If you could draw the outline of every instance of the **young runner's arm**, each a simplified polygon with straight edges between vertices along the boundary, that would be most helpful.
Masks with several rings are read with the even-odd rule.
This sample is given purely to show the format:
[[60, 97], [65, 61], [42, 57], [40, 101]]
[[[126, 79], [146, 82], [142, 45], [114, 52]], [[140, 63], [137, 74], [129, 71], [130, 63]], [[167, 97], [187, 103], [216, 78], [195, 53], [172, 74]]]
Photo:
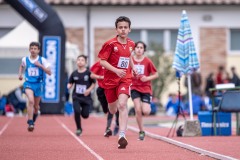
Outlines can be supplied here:
[[136, 67], [134, 66], [133, 57], [131, 55], [130, 60], [130, 65], [132, 69], [134, 77], [135, 76], [139, 75], [138, 74]]
[[142, 82], [151, 81], [157, 78], [158, 78], [158, 72], [153, 73], [152, 75], [140, 77], [142, 78], [140, 79]]
[[90, 77], [93, 79], [104, 79], [104, 76], [99, 75], [92, 72], [91, 73]]
[[94, 88], [95, 87], [95, 83], [92, 83], [90, 87], [85, 91], [84, 96], [88, 96]]
[[22, 66], [22, 63], [19, 67], [19, 80], [22, 80], [23, 78], [22, 73], [23, 75], [23, 71], [25, 67]]
[[100, 60], [100, 64], [108, 70], [109, 70], [117, 74], [118, 76], [122, 78], [122, 77], [126, 76], [126, 70], [124, 69], [119, 69], [114, 67], [105, 60]]
[[19, 80], [22, 80], [23, 79], [23, 75], [22, 75], [25, 68], [24, 62], [24, 58], [23, 58], [21, 63], [19, 67]]
[[50, 63], [47, 62], [46, 59], [42, 58], [42, 60], [43, 64], [42, 64], [38, 61], [37, 60], [34, 64], [43, 70], [46, 74], [51, 75]]

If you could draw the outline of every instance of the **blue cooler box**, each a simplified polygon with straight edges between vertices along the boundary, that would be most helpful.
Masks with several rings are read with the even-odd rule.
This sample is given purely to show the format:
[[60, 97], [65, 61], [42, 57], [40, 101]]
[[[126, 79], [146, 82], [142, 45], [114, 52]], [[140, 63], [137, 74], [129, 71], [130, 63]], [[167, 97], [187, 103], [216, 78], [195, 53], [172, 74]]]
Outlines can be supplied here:
[[[230, 136], [231, 134], [231, 113], [221, 112], [217, 112], [216, 115], [216, 125], [217, 135]], [[201, 111], [199, 112], [198, 113], [198, 120], [199, 118], [202, 134], [202, 136], [205, 136], [214, 135], [214, 128], [212, 112], [208, 111]]]

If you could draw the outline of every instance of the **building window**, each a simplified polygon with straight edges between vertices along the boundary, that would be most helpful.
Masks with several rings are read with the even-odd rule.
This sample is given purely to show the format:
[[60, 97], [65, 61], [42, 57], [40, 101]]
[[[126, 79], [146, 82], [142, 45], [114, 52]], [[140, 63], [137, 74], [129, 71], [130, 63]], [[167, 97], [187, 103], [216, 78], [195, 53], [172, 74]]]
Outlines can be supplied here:
[[239, 46], [240, 38], [240, 29], [230, 29], [230, 50], [233, 51], [239, 51], [240, 49], [240, 44]]
[[141, 30], [131, 30], [131, 32], [129, 34], [129, 38], [135, 42], [139, 41], [140, 40], [140, 36], [141, 32], [140, 34]]
[[168, 53], [173, 53], [175, 50], [177, 38], [178, 30], [176, 29], [132, 29], [130, 33], [129, 34], [129, 38], [136, 42], [140, 40], [146, 43], [147, 47], [147, 50], [153, 50], [159, 47], [159, 48], [163, 48], [164, 51]]
[[0, 58], [0, 76], [5, 75], [16, 75], [18, 74], [19, 66], [21, 62], [21, 58]]
[[164, 43], [163, 40], [164, 42], [163, 37], [163, 30], [148, 30], [147, 33], [148, 37], [147, 35], [147, 42], [148, 48], [149, 50], [153, 50], [159, 47], [161, 47], [162, 48], [164, 44], [162, 43]]
[[178, 30], [170, 30], [170, 51], [171, 51], [175, 52], [176, 44], [177, 40]]

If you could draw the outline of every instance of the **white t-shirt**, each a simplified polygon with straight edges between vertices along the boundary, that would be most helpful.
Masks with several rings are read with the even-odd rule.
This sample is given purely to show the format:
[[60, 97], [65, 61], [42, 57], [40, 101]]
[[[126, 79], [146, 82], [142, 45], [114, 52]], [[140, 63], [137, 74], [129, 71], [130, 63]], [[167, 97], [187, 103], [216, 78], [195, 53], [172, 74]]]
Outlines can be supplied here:
[[[44, 57], [40, 57], [42, 58], [42, 63], [45, 68], [47, 68], [51, 66], [51, 65]], [[29, 58], [31, 57], [29, 55], [28, 58], [31, 63], [36, 63], [34, 62], [38, 61], [39, 57], [38, 55], [37, 58], [33, 60]], [[22, 60], [22, 66], [25, 67], [26, 67], [26, 57], [23, 57]]]

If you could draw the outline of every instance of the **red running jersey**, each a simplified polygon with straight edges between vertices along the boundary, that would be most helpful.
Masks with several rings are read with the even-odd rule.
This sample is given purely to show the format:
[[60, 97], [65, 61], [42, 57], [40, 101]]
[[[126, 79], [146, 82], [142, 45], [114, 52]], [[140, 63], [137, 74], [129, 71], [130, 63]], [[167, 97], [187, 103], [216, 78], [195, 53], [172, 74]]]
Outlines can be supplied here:
[[98, 56], [101, 60], [105, 60], [114, 67], [121, 69], [125, 69], [127, 73], [125, 77], [121, 78], [115, 73], [109, 70], [105, 69], [103, 84], [103, 86], [105, 89], [109, 89], [114, 88], [120, 84], [122, 82], [124, 82], [131, 83], [132, 73], [131, 75], [130, 58], [131, 54], [134, 49], [135, 45], [135, 44], [132, 40], [128, 39], [126, 44], [123, 44], [117, 41], [117, 37], [114, 38], [106, 42], [102, 47], [102, 48], [99, 53]]
[[150, 93], [148, 94], [152, 95], [151, 81], [143, 82], [140, 79], [143, 75], [148, 76], [157, 72], [156, 68], [150, 59], [146, 57], [144, 57], [144, 59], [140, 62], [135, 61], [133, 57], [133, 62], [139, 74], [137, 77], [132, 77], [132, 83], [131, 90], [136, 90], [142, 93]]
[[[105, 68], [101, 66], [99, 61], [97, 61], [90, 69], [90, 71], [97, 75], [104, 76], [104, 72]], [[99, 87], [103, 88], [103, 84], [102, 83], [103, 79], [97, 79], [98, 85]]]

